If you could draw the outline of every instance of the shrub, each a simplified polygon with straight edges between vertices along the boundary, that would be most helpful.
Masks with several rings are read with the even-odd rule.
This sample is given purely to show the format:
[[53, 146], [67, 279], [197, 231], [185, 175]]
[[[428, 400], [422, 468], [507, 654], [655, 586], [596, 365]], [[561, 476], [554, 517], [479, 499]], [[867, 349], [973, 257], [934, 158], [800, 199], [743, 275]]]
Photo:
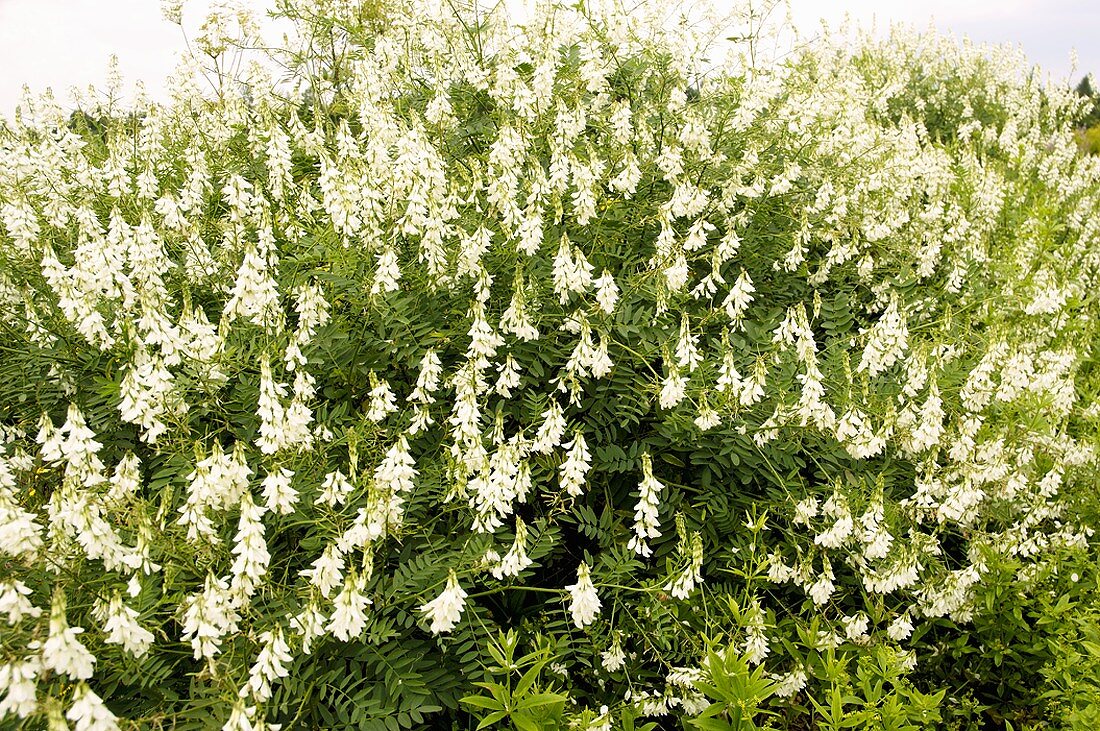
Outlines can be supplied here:
[[1078, 142], [1082, 151], [1094, 155], [1100, 155], [1100, 124], [1083, 130], [1078, 133]]
[[1087, 544], [1087, 531], [1064, 498], [1094, 481], [1097, 409], [1080, 396], [1095, 366], [1098, 163], [1075, 153], [1072, 92], [1042, 86], [1009, 51], [984, 52], [929, 36], [828, 41], [774, 64], [750, 64], [751, 41], [733, 42], [734, 61], [714, 67], [702, 61], [699, 29], [662, 18], [558, 8], [515, 27], [493, 14], [282, 0], [278, 12], [296, 24], [299, 44], [269, 52], [290, 78], [275, 84], [261, 63], [235, 79], [224, 71], [254, 31], [247, 15], [215, 15], [195, 43], [217, 84], [210, 96], [197, 92], [198, 71], [178, 77], [172, 102], [121, 111], [113, 103], [70, 118], [49, 97], [28, 101], [0, 133], [1, 420], [5, 450], [0, 466], [0, 598], [6, 717], [111, 729], [119, 718], [174, 728], [357, 727], [653, 728], [647, 718], [678, 714], [698, 728], [750, 728], [758, 722], [917, 729], [961, 701], [963, 688], [938, 670], [929, 643], [962, 641], [1006, 560], [1032, 572]]

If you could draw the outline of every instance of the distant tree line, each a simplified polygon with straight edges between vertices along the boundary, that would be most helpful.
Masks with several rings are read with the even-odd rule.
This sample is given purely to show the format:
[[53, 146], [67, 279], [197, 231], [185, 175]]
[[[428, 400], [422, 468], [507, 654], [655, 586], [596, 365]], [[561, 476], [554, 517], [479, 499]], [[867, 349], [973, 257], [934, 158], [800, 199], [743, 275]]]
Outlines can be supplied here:
[[1083, 111], [1078, 123], [1080, 144], [1084, 151], [1094, 154], [1100, 154], [1100, 94], [1094, 84], [1094, 77], [1090, 74], [1086, 74], [1080, 81], [1076, 87], [1076, 92], [1090, 101]]

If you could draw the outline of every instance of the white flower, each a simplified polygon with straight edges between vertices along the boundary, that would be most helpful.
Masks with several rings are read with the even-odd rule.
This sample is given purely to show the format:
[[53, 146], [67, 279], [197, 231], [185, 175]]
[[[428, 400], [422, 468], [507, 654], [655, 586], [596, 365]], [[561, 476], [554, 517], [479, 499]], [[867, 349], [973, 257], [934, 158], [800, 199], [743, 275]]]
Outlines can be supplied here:
[[534, 255], [540, 247], [543, 237], [543, 218], [537, 206], [528, 206], [528, 209], [518, 227], [518, 239], [517, 250], [529, 256]]
[[[415, 462], [410, 453], [409, 445], [406, 437], [402, 434], [397, 440], [387, 451], [384, 458], [375, 470], [374, 475], [375, 485], [395, 496], [400, 493], [407, 493], [412, 491], [418, 472], [415, 468]], [[400, 497], [397, 502], [393, 507], [400, 508]], [[395, 515], [395, 520], [401, 516]]]
[[817, 515], [819, 507], [818, 500], [813, 496], [808, 496], [795, 505], [795, 513], [792, 519], [792, 523], [796, 525], [801, 524], [809, 526], [812, 519]]
[[479, 532], [493, 532], [503, 524], [503, 518], [513, 511], [513, 502], [517, 499], [524, 500], [531, 483], [530, 468], [526, 461], [522, 459], [520, 446], [515, 443], [504, 443], [487, 459], [482, 458], [467, 486], [471, 508], [475, 510], [474, 529]]
[[635, 193], [641, 178], [641, 169], [633, 152], [627, 152], [623, 159], [622, 168], [619, 173], [608, 181], [608, 185], [612, 190], [620, 192], [628, 199]]
[[835, 427], [835, 413], [825, 400], [825, 390], [822, 383], [822, 375], [818, 367], [812, 350], [808, 350], [805, 360], [805, 373], [796, 375], [796, 379], [802, 383], [802, 391], [795, 412], [800, 418], [802, 427], [812, 423], [820, 430], [826, 432]]
[[633, 139], [633, 131], [632, 112], [629, 103], [622, 101], [617, 101], [612, 106], [612, 112], [610, 116], [610, 121], [614, 139], [618, 143], [625, 146]]
[[[127, 593], [131, 598], [135, 598], [141, 594], [141, 583], [138, 577], [137, 573], [133, 574], [127, 582]], [[152, 570], [159, 570], [159, 566], [153, 565], [157, 568], [148, 570], [145, 572], [150, 574]]]
[[132, 453], [128, 453], [118, 462], [110, 480], [110, 487], [103, 500], [106, 504], [113, 507], [133, 497], [141, 486], [140, 473], [140, 459]]
[[639, 486], [639, 497], [635, 510], [634, 536], [629, 541], [628, 548], [643, 556], [648, 557], [652, 552], [646, 541], [651, 538], [656, 538], [660, 536], [658, 516], [659, 502], [659, 494], [665, 487], [653, 474], [651, 456], [647, 453], [642, 453], [641, 458], [643, 476]]
[[863, 532], [860, 538], [864, 545], [863, 554], [866, 559], [872, 560], [884, 558], [888, 555], [890, 547], [893, 542], [893, 537], [887, 529], [881, 525], [885, 515], [881, 500], [875, 500], [868, 507], [860, 518], [860, 522], [863, 528]]
[[520, 370], [514, 358], [509, 354], [506, 358], [505, 362], [500, 368], [500, 375], [494, 387], [497, 393], [506, 398], [512, 397], [512, 389], [518, 387], [521, 381], [520, 376]]
[[260, 418], [259, 435], [256, 442], [262, 453], [270, 455], [285, 449], [294, 448], [298, 451], [307, 450], [312, 446], [313, 436], [310, 427], [313, 412], [304, 404], [303, 397], [312, 397], [312, 380], [304, 371], [300, 371], [295, 383], [296, 396], [288, 407], [282, 403], [287, 394], [286, 384], [275, 382], [269, 359], [261, 362], [261, 373], [257, 406], [257, 414]]
[[491, 569], [491, 573], [496, 579], [500, 580], [504, 578], [517, 576], [533, 562], [526, 552], [526, 546], [527, 528], [523, 521], [517, 516], [516, 521], [516, 535], [513, 544], [505, 555], [497, 561], [495, 566]]
[[877, 455], [885, 449], [886, 443], [886, 438], [884, 434], [877, 434], [863, 412], [857, 408], [850, 408], [837, 423], [835, 429], [835, 436], [845, 447], [849, 454], [856, 459], [864, 459]]
[[573, 439], [562, 447], [568, 451], [567, 459], [559, 467], [559, 483], [561, 487], [568, 495], [576, 497], [583, 493], [586, 475], [591, 467], [591, 456], [582, 433], [577, 429]]
[[322, 490], [314, 502], [319, 505], [323, 504], [332, 507], [345, 502], [354, 488], [343, 473], [339, 469], [327, 474], [322, 482]]
[[65, 715], [74, 725], [74, 731], [115, 731], [119, 728], [116, 717], [105, 705], [100, 697], [93, 692], [86, 684], [80, 683], [74, 692], [73, 704]]
[[908, 330], [904, 316], [899, 312], [898, 297], [894, 295], [884, 313], [871, 329], [857, 372], [867, 371], [869, 376], [873, 377], [891, 367], [906, 351], [908, 340]]
[[577, 582], [566, 587], [571, 596], [570, 612], [577, 628], [583, 628], [593, 622], [601, 609], [601, 603], [594, 585], [590, 576], [590, 570], [587, 563], [583, 562], [579, 565]]
[[481, 260], [485, 253], [489, 251], [492, 244], [492, 232], [483, 225], [471, 232], [463, 232], [459, 242], [459, 249], [457, 259], [457, 272], [458, 276], [469, 275], [476, 278], [480, 272], [485, 270]]
[[220, 448], [215, 447], [209, 456], [199, 461], [187, 478], [189, 482], [188, 496], [185, 504], [180, 509], [182, 516], [177, 523], [188, 527], [188, 540], [198, 540], [200, 535], [211, 541], [216, 541], [216, 532], [206, 509], [225, 510], [239, 504], [249, 486], [249, 480], [252, 470], [248, 467], [242, 444], [238, 444], [230, 455], [222, 452]]
[[678, 252], [674, 257], [671, 264], [665, 268], [663, 272], [668, 289], [672, 292], [680, 292], [686, 285], [690, 276], [690, 271], [687, 260], [683, 253]]
[[601, 309], [608, 314], [612, 314], [619, 297], [619, 289], [613, 277], [609, 271], [605, 269], [602, 274], [594, 283], [597, 288], [596, 296], [596, 300]]
[[761, 663], [769, 655], [770, 651], [765, 630], [764, 612], [755, 597], [746, 612], [748, 616], [746, 622], [746, 633], [743, 651], [747, 662], [754, 665]]
[[413, 410], [413, 414], [410, 420], [410, 424], [407, 430], [408, 434], [414, 436], [419, 433], [426, 430], [435, 421], [428, 408], [425, 404], [417, 404]]
[[65, 614], [65, 599], [63, 594], [56, 592], [52, 606], [48, 636], [42, 648], [42, 661], [45, 668], [67, 676], [74, 680], [84, 680], [92, 677], [96, 659], [77, 638], [78, 634], [84, 632], [83, 628], [69, 626]]
[[18, 579], [11, 581], [0, 582], [0, 614], [6, 614], [8, 625], [13, 625], [21, 621], [25, 617], [36, 618], [41, 615], [42, 609], [33, 605], [28, 598], [33, 591]]
[[899, 416], [898, 425], [901, 430], [909, 432], [902, 437], [901, 442], [905, 450], [913, 454], [918, 454], [937, 445], [945, 431], [943, 421], [945, 414], [937, 386], [934, 382], [929, 388], [928, 397], [919, 412], [909, 406]]
[[977, 365], [971, 370], [965, 383], [959, 394], [963, 405], [971, 412], [976, 414], [980, 412], [988, 405], [994, 394], [994, 386], [992, 382], [992, 378], [998, 366], [1008, 355], [1008, 345], [1004, 342], [993, 342]]
[[752, 294], [755, 290], [752, 281], [747, 273], [743, 269], [722, 304], [727, 315], [735, 327], [740, 327], [744, 314], [753, 300]]
[[890, 623], [887, 628], [887, 634], [896, 641], [901, 641], [906, 639], [911, 635], [913, 628], [909, 613], [905, 612]]
[[689, 538], [684, 530], [682, 516], [677, 516], [677, 525], [681, 536], [681, 540], [679, 549], [682, 557], [688, 559], [686, 564], [678, 576], [664, 585], [664, 590], [669, 591], [673, 598], [686, 599], [698, 584], [702, 582], [701, 570], [703, 558], [702, 540], [699, 532], [693, 532]]
[[453, 427], [452, 434], [457, 444], [467, 445], [480, 444], [481, 436], [481, 410], [478, 397], [486, 387], [482, 366], [473, 360], [468, 360], [454, 375], [451, 380], [455, 388], [454, 405], [448, 421]]
[[261, 485], [267, 510], [285, 515], [293, 512], [299, 496], [297, 491], [292, 486], [291, 482], [294, 472], [284, 468], [279, 468], [269, 473], [264, 479]]
[[521, 277], [517, 274], [514, 292], [509, 306], [502, 315], [499, 326], [502, 331], [511, 333], [522, 340], [529, 341], [537, 339], [539, 335], [536, 325], [527, 308], [527, 300], [523, 288], [523, 282]]
[[789, 697], [800, 691], [806, 686], [808, 679], [807, 673], [803, 669], [799, 668], [776, 678], [776, 691], [775, 692], [778, 697], [785, 698]]
[[825, 502], [824, 513], [836, 519], [833, 525], [827, 530], [815, 536], [814, 540], [815, 544], [828, 548], [839, 548], [852, 536], [854, 528], [854, 522], [846, 502], [835, 495]]
[[625, 664], [626, 656], [621, 644], [618, 634], [617, 633], [611, 646], [605, 651], [601, 653], [601, 661], [602, 665], [607, 672], [616, 672], [621, 669]]
[[426, 404], [436, 401], [433, 395], [440, 385], [440, 380], [443, 372], [441, 361], [434, 349], [428, 349], [422, 358], [420, 364], [420, 369], [414, 390], [410, 394], [408, 398], [410, 402]]
[[767, 576], [769, 580], [775, 583], [784, 583], [795, 578], [796, 574], [795, 569], [787, 565], [778, 553], [769, 553], [767, 560], [768, 566]]
[[254, 718], [256, 711], [256, 706], [246, 706], [244, 700], [239, 700], [234, 704], [229, 717], [223, 726], [221, 731], [259, 731], [263, 726], [255, 722]]
[[138, 622], [138, 612], [124, 604], [121, 595], [116, 594], [110, 601], [105, 610], [106, 620], [104, 628], [107, 634], [104, 642], [122, 645], [125, 650], [137, 658], [143, 657], [153, 643], [154, 637], [152, 633], [140, 626]]
[[242, 699], [249, 694], [257, 701], [262, 702], [270, 699], [272, 692], [271, 683], [290, 674], [286, 664], [293, 660], [289, 647], [284, 639], [282, 628], [276, 628], [276, 630], [262, 632], [259, 640], [264, 644], [250, 671], [249, 680], [240, 692]]
[[676, 349], [677, 366], [685, 369], [691, 374], [702, 360], [697, 347], [698, 335], [691, 333], [688, 315], [685, 313], [682, 317], [679, 337]]
[[843, 617], [841, 622], [844, 627], [844, 632], [848, 639], [857, 642], [864, 641], [867, 637], [867, 632], [869, 628], [869, 616], [864, 612], [857, 612], [856, 614]]
[[235, 598], [239, 600], [251, 596], [260, 582], [266, 574], [271, 557], [267, 547], [262, 519], [265, 508], [255, 504], [250, 493], [245, 493], [240, 504], [240, 513], [237, 532], [234, 537], [232, 552], [235, 557], [231, 569], [232, 576], [230, 589]]
[[402, 275], [398, 265], [396, 250], [391, 246], [386, 246], [378, 255], [375, 276], [369, 292], [372, 297], [382, 293], [396, 291], [399, 287], [398, 283]]
[[476, 301], [471, 308], [472, 321], [468, 333], [470, 337], [470, 343], [467, 349], [467, 357], [480, 369], [488, 367], [491, 358], [495, 356], [499, 347], [504, 343], [504, 339], [485, 318], [485, 305], [480, 301]]
[[694, 420], [694, 424], [702, 431], [707, 431], [719, 425], [722, 421], [721, 416], [708, 404], [705, 397]]
[[381, 422], [391, 413], [397, 410], [396, 398], [387, 381], [380, 379], [371, 370], [369, 377], [372, 387], [369, 395], [370, 399], [365, 418], [374, 422]]
[[767, 367], [762, 356], [757, 361], [751, 376], [740, 383], [739, 392], [739, 402], [742, 407], [748, 407], [760, 401], [765, 394], [764, 389], [767, 372]]
[[560, 444], [566, 428], [566, 421], [562, 410], [556, 401], [552, 399], [542, 415], [543, 420], [530, 447], [532, 452], [547, 454]]
[[143, 346], [135, 352], [134, 358], [120, 384], [120, 402], [118, 406], [121, 420], [141, 426], [141, 440], [154, 445], [168, 427], [161, 418], [169, 408], [174, 387], [173, 376], [166, 366], [165, 359], [159, 356], [151, 356]]
[[270, 266], [266, 256], [260, 252], [257, 245], [249, 244], [238, 271], [231, 298], [224, 308], [223, 316], [228, 324], [240, 317], [246, 318], [254, 324], [269, 331], [277, 331], [281, 329], [284, 317], [279, 301], [279, 295], [276, 282], [272, 274], [275, 267]]
[[1065, 304], [1068, 293], [1066, 289], [1059, 287], [1055, 277], [1048, 269], [1041, 269], [1034, 277], [1031, 296], [1024, 308], [1025, 313], [1032, 316], [1039, 315], [1051, 315], [1057, 313]]
[[224, 637], [239, 630], [240, 615], [236, 612], [228, 584], [224, 579], [208, 575], [203, 591], [185, 598], [182, 605], [183, 613], [181, 640], [190, 642], [192, 647], [195, 659], [205, 658], [209, 660], [221, 651], [221, 643]]
[[6, 691], [6, 695], [0, 702], [0, 720], [5, 719], [10, 713], [22, 718], [26, 718], [35, 712], [38, 707], [36, 697], [37, 677], [42, 665], [41, 658], [36, 655], [26, 657], [21, 661], [0, 664], [0, 687]]
[[431, 633], [438, 634], [444, 632], [450, 632], [458, 623], [464, 608], [467, 594], [459, 584], [453, 569], [449, 575], [446, 586], [442, 593], [433, 600], [421, 606], [420, 610], [428, 615], [431, 621]]
[[821, 575], [816, 582], [809, 587], [808, 592], [816, 605], [820, 606], [828, 601], [834, 591], [833, 576], [831, 569]]
[[604, 334], [600, 332], [599, 344], [590, 355], [588, 365], [594, 377], [598, 378], [602, 378], [610, 373], [614, 365], [613, 361], [610, 359], [608, 351], [608, 337]]
[[681, 402], [685, 397], [686, 393], [687, 379], [682, 376], [678, 368], [670, 368], [669, 372], [663, 383], [659, 398], [659, 404], [662, 409], [671, 409]]
[[706, 245], [708, 233], [714, 231], [716, 227], [708, 221], [702, 218], [694, 222], [685, 239], [682, 245], [685, 251], [694, 252], [700, 250]]
[[570, 293], [583, 293], [592, 285], [592, 266], [587, 260], [582, 251], [570, 243], [567, 235], [563, 234], [558, 251], [553, 262], [553, 284], [554, 292], [559, 295], [560, 302], [563, 306], [568, 302]]
[[291, 627], [295, 629], [302, 638], [302, 649], [305, 654], [311, 654], [313, 641], [323, 635], [325, 623], [327, 618], [314, 601], [311, 600], [301, 611], [290, 620]]
[[363, 631], [367, 623], [366, 607], [372, 604], [371, 599], [363, 594], [366, 582], [365, 577], [350, 576], [345, 579], [343, 589], [334, 601], [334, 610], [331, 616], [327, 629], [334, 637], [346, 642], [359, 636]]
[[343, 553], [336, 544], [329, 544], [324, 550], [321, 556], [314, 560], [311, 569], [302, 570], [301, 575], [310, 579], [311, 583], [319, 589], [324, 597], [328, 598], [333, 588], [344, 581], [343, 571], [345, 564]]

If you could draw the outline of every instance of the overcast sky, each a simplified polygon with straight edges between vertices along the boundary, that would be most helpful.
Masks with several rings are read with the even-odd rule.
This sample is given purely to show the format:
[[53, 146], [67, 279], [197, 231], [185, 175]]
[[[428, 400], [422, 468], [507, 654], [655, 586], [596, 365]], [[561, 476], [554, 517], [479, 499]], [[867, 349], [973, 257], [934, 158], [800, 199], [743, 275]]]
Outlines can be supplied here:
[[[10, 115], [26, 83], [35, 93], [52, 86], [55, 94], [67, 102], [69, 88], [103, 83], [110, 53], [116, 54], [126, 83], [141, 79], [152, 94], [158, 95], [184, 44], [179, 28], [161, 19], [158, 0], [0, 0], [0, 115]], [[1021, 44], [1030, 58], [1059, 80], [1070, 77], [1070, 49], [1076, 48], [1080, 61], [1072, 82], [1088, 70], [1100, 76], [1100, 1], [1086, 0], [791, 0], [794, 18], [799, 27], [812, 34], [822, 17], [835, 26], [848, 14], [862, 24], [885, 28], [893, 21], [907, 22], [923, 28], [933, 22], [939, 30], [967, 36], [974, 41]], [[197, 19], [207, 0], [193, 0], [186, 6], [188, 18]], [[258, 8], [266, 7], [264, 0], [249, 0]], [[719, 6], [730, 0], [713, 0]]]

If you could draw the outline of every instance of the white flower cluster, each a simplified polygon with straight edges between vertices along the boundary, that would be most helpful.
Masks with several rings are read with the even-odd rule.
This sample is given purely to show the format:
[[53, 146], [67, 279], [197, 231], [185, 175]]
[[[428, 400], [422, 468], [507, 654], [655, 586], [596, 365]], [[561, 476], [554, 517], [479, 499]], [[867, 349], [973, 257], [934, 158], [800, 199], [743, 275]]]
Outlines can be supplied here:
[[213, 542], [217, 541], [216, 527], [207, 511], [223, 511], [240, 504], [248, 490], [252, 469], [248, 466], [243, 443], [237, 443], [231, 454], [224, 452], [216, 445], [208, 456], [197, 461], [194, 469], [188, 476], [188, 494], [185, 504], [178, 509], [181, 514], [178, 523], [186, 527], [188, 540], [197, 541], [201, 537]]
[[579, 430], [574, 433], [574, 438], [563, 445], [563, 449], [567, 450], [567, 455], [559, 470], [559, 481], [562, 488], [568, 495], [576, 497], [584, 493], [585, 477], [591, 467], [591, 455], [589, 451], [583, 434]]
[[566, 587], [571, 596], [570, 613], [576, 626], [581, 629], [594, 622], [600, 611], [602, 605], [595, 587], [591, 579], [590, 567], [583, 561], [578, 567], [577, 582]]
[[496, 564], [492, 567], [491, 572], [495, 579], [501, 580], [506, 577], [516, 577], [534, 562], [528, 555], [526, 550], [527, 536], [527, 527], [521, 519], [517, 516], [516, 523], [515, 539], [512, 545], [502, 558], [496, 559]]
[[889, 368], [904, 354], [908, 343], [908, 330], [905, 318], [899, 310], [899, 303], [896, 295], [871, 330], [857, 370], [867, 372], [869, 376], [875, 376]]
[[459, 584], [455, 573], [451, 571], [448, 578], [446, 587], [438, 597], [420, 607], [421, 611], [428, 615], [431, 622], [431, 633], [436, 634], [443, 632], [450, 632], [458, 623], [465, 605], [465, 600], [468, 595]]
[[642, 479], [639, 485], [639, 497], [635, 510], [634, 536], [629, 541], [628, 548], [643, 556], [648, 557], [652, 555], [652, 550], [647, 543], [648, 539], [659, 538], [661, 534], [659, 528], [658, 512], [659, 508], [659, 493], [664, 489], [664, 485], [653, 475], [652, 459], [648, 453], [644, 453], [640, 456], [642, 467]]
[[222, 651], [222, 643], [227, 635], [238, 630], [241, 617], [235, 607], [234, 598], [227, 581], [208, 575], [203, 591], [185, 598], [181, 608], [183, 612], [181, 640], [190, 642], [196, 660], [202, 658], [212, 661], [215, 655]]
[[292, 448], [299, 450], [310, 449], [314, 437], [309, 427], [312, 421], [312, 411], [304, 402], [313, 396], [312, 381], [304, 371], [300, 371], [295, 383], [294, 396], [289, 406], [284, 406], [283, 400], [287, 395], [286, 384], [274, 382], [270, 361], [261, 363], [260, 383], [257, 413], [261, 420], [257, 445], [263, 454], [273, 454]]
[[679, 550], [680, 560], [683, 564], [681, 572], [664, 585], [664, 591], [668, 591], [676, 599], [687, 599], [697, 586], [702, 583], [703, 544], [701, 534], [696, 531], [689, 535], [685, 527], [683, 515], [678, 513], [676, 520], [678, 532], [680, 536]]

